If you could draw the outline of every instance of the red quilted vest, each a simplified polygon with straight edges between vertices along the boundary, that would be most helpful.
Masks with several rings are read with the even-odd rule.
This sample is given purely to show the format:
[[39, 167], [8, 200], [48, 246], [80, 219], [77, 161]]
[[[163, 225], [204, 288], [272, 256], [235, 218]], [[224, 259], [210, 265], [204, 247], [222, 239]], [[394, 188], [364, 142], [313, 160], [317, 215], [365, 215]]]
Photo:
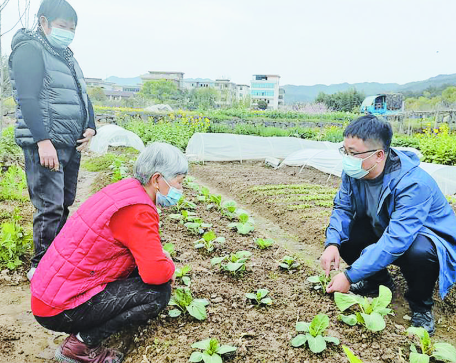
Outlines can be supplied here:
[[74, 214], [68, 220], [41, 260], [31, 282], [31, 291], [32, 295], [51, 307], [67, 310], [74, 308], [85, 302], [104, 289], [107, 283], [128, 277], [136, 266], [133, 256], [127, 248], [113, 238], [109, 225], [111, 217], [120, 209], [127, 206], [137, 204], [145, 204], [156, 210], [155, 206], [141, 184], [135, 179], [125, 179], [104, 188], [84, 202]]

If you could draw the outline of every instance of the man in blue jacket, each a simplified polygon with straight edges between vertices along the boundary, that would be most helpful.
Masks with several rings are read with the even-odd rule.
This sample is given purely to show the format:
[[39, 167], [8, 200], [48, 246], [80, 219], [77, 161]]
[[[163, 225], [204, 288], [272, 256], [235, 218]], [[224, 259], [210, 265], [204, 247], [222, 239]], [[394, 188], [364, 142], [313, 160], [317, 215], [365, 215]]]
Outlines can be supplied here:
[[392, 130], [389, 124], [368, 114], [352, 122], [344, 131], [344, 144], [340, 150], [343, 157], [342, 183], [334, 201], [334, 208], [326, 234], [325, 250], [321, 257], [321, 265], [328, 276], [331, 268], [338, 269], [341, 257], [349, 266], [345, 271], [336, 275], [328, 285], [327, 292], [352, 292], [362, 295], [378, 294], [379, 285], [395, 288], [386, 267], [391, 264], [398, 265], [408, 284], [408, 290], [405, 295], [412, 311], [412, 325], [424, 327], [431, 335], [434, 331], [434, 319], [432, 313], [434, 287], [438, 278], [440, 295], [443, 299], [456, 280], [456, 217], [449, 204], [432, 177], [419, 167], [420, 161], [414, 153], [391, 149]]

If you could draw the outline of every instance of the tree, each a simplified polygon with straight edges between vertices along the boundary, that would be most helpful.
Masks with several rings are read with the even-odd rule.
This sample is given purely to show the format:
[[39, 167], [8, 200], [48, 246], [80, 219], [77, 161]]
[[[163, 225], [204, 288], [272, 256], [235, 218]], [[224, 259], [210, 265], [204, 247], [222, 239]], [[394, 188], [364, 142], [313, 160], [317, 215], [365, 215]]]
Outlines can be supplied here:
[[103, 89], [100, 87], [90, 87], [88, 90], [88, 94], [91, 100], [99, 101], [102, 102], [106, 101], [107, 98], [105, 94]]
[[442, 100], [446, 106], [449, 106], [456, 103], [456, 87], [452, 86], [447, 88], [442, 92]]
[[172, 101], [177, 101], [181, 98], [181, 94], [176, 84], [172, 81], [164, 80], [154, 80], [145, 82], [142, 87], [140, 92], [145, 98], [157, 100], [161, 103], [171, 100]]
[[266, 110], [268, 108], [268, 104], [267, 102], [263, 100], [259, 100], [257, 103], [257, 105], [258, 109], [262, 110]]
[[355, 88], [345, 91], [341, 91], [334, 94], [329, 95], [322, 92], [318, 94], [315, 100], [316, 103], [324, 103], [330, 110], [336, 111], [351, 112], [355, 108], [359, 107], [362, 103], [365, 97], [364, 93], [358, 92]]
[[189, 103], [189, 108], [196, 108], [207, 109], [216, 107], [216, 103], [220, 98], [221, 96], [219, 91], [213, 88], [209, 87], [210, 88], [202, 88], [194, 89], [190, 92]]

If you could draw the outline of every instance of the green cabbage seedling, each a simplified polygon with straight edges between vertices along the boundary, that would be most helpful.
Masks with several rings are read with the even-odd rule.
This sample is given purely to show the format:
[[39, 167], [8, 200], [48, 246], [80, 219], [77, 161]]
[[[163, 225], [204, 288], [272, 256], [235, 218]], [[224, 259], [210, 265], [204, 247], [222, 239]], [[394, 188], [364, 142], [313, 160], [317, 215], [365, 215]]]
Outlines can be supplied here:
[[245, 235], [253, 231], [254, 229], [254, 224], [253, 220], [249, 218], [248, 214], [244, 213], [243, 213], [238, 216], [239, 220], [239, 222], [231, 223], [228, 225], [228, 228], [235, 228], [239, 234]]
[[222, 205], [222, 214], [229, 218], [229, 219], [233, 219], [237, 217], [236, 211], [237, 207], [237, 205], [235, 201], [229, 200], [231, 201], [225, 201]]
[[259, 306], [262, 305], [271, 305], [273, 300], [269, 297], [265, 297], [268, 295], [269, 291], [266, 289], [260, 289], [255, 292], [257, 293], [246, 293], [245, 295], [247, 299], [252, 300], [255, 304]]
[[170, 243], [166, 243], [165, 245], [164, 243], [163, 250], [164, 250], [168, 252], [171, 256], [174, 256], [176, 254], [174, 248], [175, 247], [174, 244]]
[[215, 208], [218, 210], [221, 210], [221, 203], [222, 199], [221, 195], [216, 195], [212, 194], [209, 196], [211, 204], [210, 203], [207, 207], [208, 210]]
[[270, 247], [274, 244], [274, 240], [270, 239], [257, 238], [255, 241], [255, 243], [259, 249], [266, 249]]
[[314, 284], [314, 289], [317, 290], [321, 289], [322, 293], [326, 293], [326, 290], [327, 286], [331, 280], [331, 277], [326, 275], [324, 272], [323, 274], [312, 276], [311, 276], [306, 280]]
[[[252, 254], [248, 251], [239, 251], [229, 256], [216, 257], [211, 259], [211, 265], [219, 265], [221, 269], [227, 271], [236, 276], [242, 274], [246, 269], [245, 264], [250, 258]], [[223, 264], [224, 261], [229, 261], [225, 264]]]
[[189, 362], [199, 362], [203, 361], [205, 363], [223, 363], [222, 356], [226, 354], [235, 352], [237, 348], [233, 346], [225, 345], [220, 346], [218, 340], [209, 338], [195, 343], [190, 346], [195, 349], [203, 350], [203, 352], [193, 352], [189, 358]]
[[189, 287], [191, 283], [191, 280], [189, 276], [187, 276], [190, 272], [191, 271], [191, 267], [188, 265], [186, 265], [181, 268], [177, 268], [175, 272], [175, 275], [176, 279], [181, 279], [184, 284]]
[[324, 336], [324, 331], [328, 328], [329, 324], [329, 317], [324, 314], [319, 314], [313, 318], [312, 323], [298, 322], [296, 324], [296, 330], [307, 334], [299, 334], [291, 340], [291, 345], [294, 347], [299, 347], [307, 343], [310, 350], [314, 353], [319, 353], [325, 350], [327, 342], [332, 343], [338, 345], [340, 340], [334, 337]]
[[350, 363], [363, 363], [361, 359], [354, 355], [354, 354], [347, 346], [343, 345], [342, 347], [349, 360]]
[[215, 233], [216, 232], [210, 231], [205, 233], [204, 233], [202, 238], [196, 241], [195, 242], [195, 246], [193, 246], [197, 249], [205, 249], [207, 253], [209, 253], [213, 251], [215, 247], [215, 243], [222, 244], [226, 241], [224, 237], [217, 237]]
[[386, 325], [383, 317], [389, 314], [393, 314], [392, 310], [387, 307], [391, 303], [392, 297], [391, 290], [386, 287], [387, 286], [380, 285], [379, 290], [379, 296], [373, 299], [351, 294], [344, 294], [337, 292], [334, 293], [335, 302], [338, 308], [343, 312], [352, 306], [358, 304], [361, 311], [356, 312], [355, 314], [347, 315], [340, 314], [338, 318], [349, 325], [353, 326], [357, 324], [361, 324], [369, 330], [375, 332], [383, 330]]
[[279, 263], [279, 267], [280, 267], [289, 271], [292, 270], [297, 269], [300, 265], [300, 263], [296, 261], [297, 260], [293, 257], [289, 256], [284, 256], [280, 262]]
[[177, 288], [174, 294], [170, 300], [169, 305], [178, 307], [176, 309], [170, 310], [168, 314], [171, 317], [175, 317], [180, 316], [182, 312], [188, 312], [190, 315], [199, 320], [204, 320], [207, 318], [206, 307], [209, 303], [206, 299], [193, 299], [190, 289], [186, 288]]
[[432, 343], [428, 332], [424, 328], [420, 327], [411, 327], [407, 329], [407, 333], [415, 335], [419, 338], [420, 342], [420, 353], [413, 343], [410, 348], [411, 350], [409, 361], [411, 363], [428, 363], [432, 357], [439, 361], [456, 362], [456, 351], [455, 347], [450, 344], [446, 343]]

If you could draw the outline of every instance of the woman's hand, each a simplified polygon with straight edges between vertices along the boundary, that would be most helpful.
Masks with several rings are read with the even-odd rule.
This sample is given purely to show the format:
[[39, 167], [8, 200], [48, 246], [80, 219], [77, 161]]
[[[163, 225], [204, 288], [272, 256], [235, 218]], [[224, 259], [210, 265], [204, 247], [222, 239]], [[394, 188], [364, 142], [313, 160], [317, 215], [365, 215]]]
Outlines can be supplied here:
[[87, 129], [86, 129], [83, 135], [84, 138], [76, 141], [80, 144], [77, 148], [78, 152], [79, 151], [87, 150], [86, 149], [91, 139], [95, 134], [95, 130], [89, 128]]
[[40, 163], [43, 167], [48, 168], [55, 171], [58, 171], [60, 166], [57, 153], [55, 148], [50, 140], [44, 140], [37, 143], [38, 147], [38, 152], [40, 159]]

